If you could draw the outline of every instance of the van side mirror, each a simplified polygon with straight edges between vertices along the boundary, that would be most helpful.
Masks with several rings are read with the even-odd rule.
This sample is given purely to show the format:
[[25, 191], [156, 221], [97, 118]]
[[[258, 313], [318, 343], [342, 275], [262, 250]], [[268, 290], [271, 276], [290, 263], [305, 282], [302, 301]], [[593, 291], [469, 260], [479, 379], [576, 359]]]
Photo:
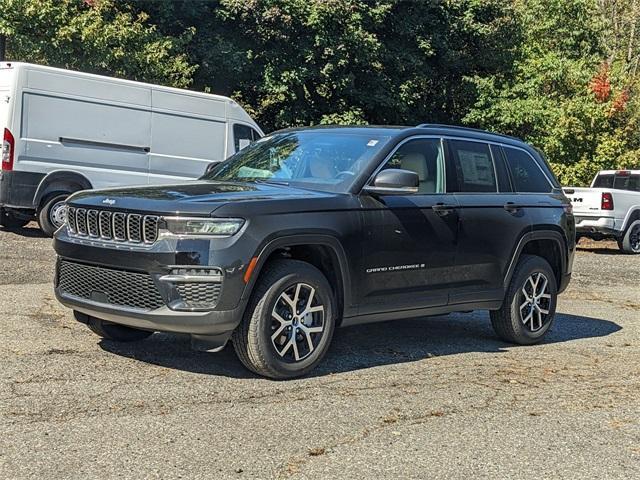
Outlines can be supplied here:
[[404, 195], [418, 193], [419, 179], [418, 174], [410, 170], [396, 169], [386, 169], [379, 172], [374, 178], [370, 185], [366, 185], [363, 190], [369, 193], [385, 195]]

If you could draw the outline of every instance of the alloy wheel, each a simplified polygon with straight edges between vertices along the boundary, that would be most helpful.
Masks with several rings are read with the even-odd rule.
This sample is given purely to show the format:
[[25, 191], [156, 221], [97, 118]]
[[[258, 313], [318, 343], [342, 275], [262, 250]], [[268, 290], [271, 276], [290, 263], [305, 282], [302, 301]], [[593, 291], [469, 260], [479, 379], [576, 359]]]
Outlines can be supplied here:
[[549, 290], [549, 282], [546, 276], [540, 272], [534, 272], [526, 280], [521, 290], [522, 301], [519, 308], [520, 318], [524, 326], [532, 332], [539, 331], [546, 323], [549, 316], [551, 301], [551, 294]]
[[325, 307], [321, 302], [314, 287], [304, 283], [298, 283], [284, 290], [278, 298], [272, 310], [271, 317], [271, 341], [278, 355], [289, 362], [297, 362], [305, 359], [317, 348], [325, 332]]
[[630, 247], [633, 252], [640, 253], [640, 224], [636, 224], [629, 233], [629, 241]]

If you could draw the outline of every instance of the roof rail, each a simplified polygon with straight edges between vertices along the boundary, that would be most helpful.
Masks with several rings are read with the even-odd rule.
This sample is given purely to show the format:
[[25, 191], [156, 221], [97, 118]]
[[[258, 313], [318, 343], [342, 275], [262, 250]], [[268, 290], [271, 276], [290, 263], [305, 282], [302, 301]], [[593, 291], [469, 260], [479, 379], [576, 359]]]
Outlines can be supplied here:
[[524, 141], [517, 137], [503, 134], [495, 133], [480, 129], [462, 126], [442, 124], [430, 123], [423, 123], [418, 125], [417, 124], [417, 128], [438, 128], [467, 131], [480, 133], [497, 136], [520, 141]]

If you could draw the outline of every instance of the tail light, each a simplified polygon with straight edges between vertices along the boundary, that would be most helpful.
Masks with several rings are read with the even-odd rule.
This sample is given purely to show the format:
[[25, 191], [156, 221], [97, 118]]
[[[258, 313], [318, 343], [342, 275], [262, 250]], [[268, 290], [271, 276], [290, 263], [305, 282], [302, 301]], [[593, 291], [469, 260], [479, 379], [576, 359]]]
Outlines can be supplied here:
[[11, 171], [13, 168], [14, 155], [15, 143], [14, 138], [10, 131], [5, 127], [4, 132], [2, 146], [2, 156], [1, 163], [3, 171]]
[[601, 202], [601, 210], [614, 210], [614, 206], [612, 194], [609, 192], [604, 192], [602, 193]]

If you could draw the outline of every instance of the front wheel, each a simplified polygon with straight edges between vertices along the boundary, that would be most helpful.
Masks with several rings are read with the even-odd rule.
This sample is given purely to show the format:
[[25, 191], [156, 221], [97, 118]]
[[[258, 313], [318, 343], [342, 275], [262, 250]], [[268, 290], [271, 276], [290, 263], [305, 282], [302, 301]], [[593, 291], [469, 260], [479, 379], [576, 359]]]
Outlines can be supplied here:
[[258, 280], [242, 322], [234, 332], [232, 339], [237, 356], [247, 368], [260, 375], [276, 379], [292, 378], [303, 375], [315, 367], [325, 355], [333, 335], [335, 324], [335, 304], [333, 292], [325, 276], [315, 267], [307, 263], [295, 260], [276, 260], [268, 264]]
[[640, 220], [636, 220], [628, 227], [623, 237], [618, 240], [618, 245], [621, 251], [628, 254], [640, 254]]
[[499, 310], [490, 312], [490, 316], [493, 327], [498, 336], [508, 342], [525, 345], [535, 344], [541, 341], [550, 328], [554, 320], [557, 301], [557, 286], [555, 274], [547, 261], [541, 257], [530, 255], [524, 255], [518, 263], [509, 286], [502, 306]]
[[60, 193], [58, 194], [54, 194], [46, 198], [41, 207], [38, 213], [38, 223], [43, 232], [48, 236], [53, 236], [54, 232], [64, 224], [66, 212], [66, 198], [70, 195], [67, 193]]

